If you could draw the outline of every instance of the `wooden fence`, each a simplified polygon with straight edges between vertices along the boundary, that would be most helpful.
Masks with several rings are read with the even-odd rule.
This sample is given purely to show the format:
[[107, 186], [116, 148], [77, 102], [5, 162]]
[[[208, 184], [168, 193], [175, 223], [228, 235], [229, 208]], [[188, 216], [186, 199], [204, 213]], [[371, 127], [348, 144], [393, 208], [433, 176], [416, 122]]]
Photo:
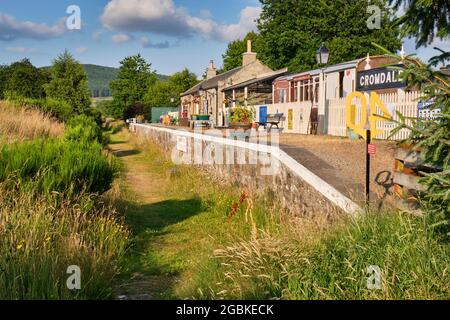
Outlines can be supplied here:
[[[420, 96], [418, 91], [412, 91], [410, 92], [379, 94], [380, 98], [393, 117], [394, 120], [399, 120], [396, 111], [398, 111], [405, 117], [418, 117], [418, 104]], [[347, 136], [346, 117], [346, 98], [339, 98], [341, 99], [328, 100], [326, 120], [327, 134], [335, 136]], [[391, 132], [397, 125], [394, 121], [377, 121], [377, 128], [384, 131], [384, 133], [374, 137], [378, 139], [403, 140], [409, 136], [409, 130], [403, 129], [390, 138]], [[356, 106], [356, 123], [361, 123], [361, 104], [359, 99], [355, 99], [354, 103]], [[377, 107], [377, 114], [381, 114], [381, 111]], [[411, 125], [411, 120], [406, 122]]]

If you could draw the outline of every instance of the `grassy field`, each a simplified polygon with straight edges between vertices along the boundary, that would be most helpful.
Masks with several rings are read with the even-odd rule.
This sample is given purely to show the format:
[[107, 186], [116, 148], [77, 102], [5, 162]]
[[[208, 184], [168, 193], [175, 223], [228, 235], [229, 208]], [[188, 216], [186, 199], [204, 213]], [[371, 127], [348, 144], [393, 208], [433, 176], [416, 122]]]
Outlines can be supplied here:
[[61, 136], [64, 132], [64, 124], [49, 118], [40, 111], [36, 110], [27, 110], [23, 108], [17, 107], [5, 102], [0, 101], [0, 138], [6, 143], [11, 143], [17, 141], [23, 141], [38, 138], [44, 138]]
[[[111, 161], [103, 154], [101, 145], [97, 140], [85, 141], [94, 130], [76, 117], [68, 124], [64, 134], [64, 126], [33, 110], [26, 111], [5, 103], [1, 103], [0, 126], [0, 139], [10, 143], [0, 145], [0, 299], [107, 299], [112, 297], [112, 283], [120, 271], [121, 261], [128, 246], [128, 232], [113, 205], [115, 192], [109, 191], [116, 171]], [[81, 290], [72, 291], [67, 288], [67, 268], [73, 264], [81, 268]]]
[[[433, 230], [433, 225], [440, 217], [414, 217], [407, 214], [388, 212], [379, 212], [354, 219], [336, 216], [328, 220], [319, 212], [312, 218], [288, 217], [281, 212], [272, 198], [253, 199], [246, 191], [231, 187], [212, 180], [195, 168], [174, 165], [151, 143], [139, 141], [124, 131], [113, 137], [112, 147], [126, 169], [122, 178], [123, 201], [119, 210], [126, 213], [126, 222], [131, 229], [132, 249], [128, 256], [122, 282], [117, 288], [117, 294], [135, 298], [258, 299], [450, 299], [450, 243]], [[381, 288], [370, 291], [367, 286], [368, 275], [367, 270], [372, 264], [381, 268]]]

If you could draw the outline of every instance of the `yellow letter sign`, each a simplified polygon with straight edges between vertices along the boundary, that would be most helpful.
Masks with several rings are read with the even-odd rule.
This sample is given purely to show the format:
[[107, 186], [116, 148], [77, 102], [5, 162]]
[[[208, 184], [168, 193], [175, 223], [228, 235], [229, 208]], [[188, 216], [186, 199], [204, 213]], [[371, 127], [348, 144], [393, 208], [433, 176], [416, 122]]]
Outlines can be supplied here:
[[[346, 121], [347, 127], [351, 129], [356, 133], [365, 139], [366, 139], [366, 130], [365, 126], [367, 120], [369, 123], [372, 137], [376, 137], [378, 135], [383, 133], [383, 130], [379, 130], [376, 126], [376, 122], [382, 120], [391, 119], [391, 116], [376, 92], [371, 92], [370, 99], [370, 116], [367, 116], [367, 101], [366, 97], [363, 93], [359, 92], [352, 92], [347, 96], [346, 103]], [[359, 123], [356, 123], [356, 106], [352, 101], [358, 97], [361, 101], [361, 119]], [[377, 108], [381, 109], [380, 110], [381, 114], [377, 113]]]

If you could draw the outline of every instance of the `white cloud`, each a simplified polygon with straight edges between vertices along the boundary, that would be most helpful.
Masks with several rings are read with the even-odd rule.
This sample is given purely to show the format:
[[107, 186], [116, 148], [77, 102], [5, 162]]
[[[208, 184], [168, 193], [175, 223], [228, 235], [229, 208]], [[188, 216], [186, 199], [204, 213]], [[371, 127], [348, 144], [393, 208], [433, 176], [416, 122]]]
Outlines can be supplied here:
[[133, 38], [130, 35], [122, 33], [118, 34], [116, 34], [112, 36], [112, 41], [116, 43], [123, 43], [128, 42]]
[[66, 30], [65, 22], [65, 18], [61, 18], [56, 24], [52, 26], [42, 23], [37, 23], [29, 21], [19, 21], [14, 17], [1, 12], [0, 13], [0, 40], [6, 41], [10, 41], [19, 38], [25, 38], [43, 40], [58, 37], [64, 34]]
[[185, 37], [199, 34], [205, 37], [215, 39], [221, 41], [230, 41], [245, 36], [248, 32], [256, 30], [256, 25], [255, 21], [259, 16], [261, 12], [261, 7], [247, 7], [241, 11], [241, 15], [239, 23], [235, 24], [219, 24], [209, 18], [206, 11], [202, 12], [200, 17], [192, 16], [184, 9], [176, 7], [173, 0], [110, 0], [100, 18], [106, 28], [113, 30], [117, 30], [129, 32], [140, 31], [160, 34], [177, 37]]
[[22, 47], [18, 46], [20, 47], [9, 47], [5, 48], [5, 51], [13, 53], [24, 54], [34, 54], [38, 52], [38, 50], [34, 48], [30, 48]]
[[79, 47], [74, 50], [79, 54], [83, 54], [87, 52], [88, 52], [89, 48], [87, 47]]
[[95, 40], [101, 40], [101, 37], [104, 32], [103, 30], [98, 30], [92, 33], [92, 38]]
[[166, 40], [166, 41], [156, 43], [152, 42], [149, 38], [145, 37], [142, 37], [141, 39], [141, 43], [144, 48], [164, 49], [165, 49], [170, 47], [170, 43]]

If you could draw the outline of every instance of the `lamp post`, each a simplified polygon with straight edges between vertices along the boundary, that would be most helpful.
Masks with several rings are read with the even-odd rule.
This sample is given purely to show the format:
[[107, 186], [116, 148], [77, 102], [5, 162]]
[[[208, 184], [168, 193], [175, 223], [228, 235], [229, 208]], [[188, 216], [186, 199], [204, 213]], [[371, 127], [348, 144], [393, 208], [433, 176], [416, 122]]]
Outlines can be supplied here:
[[318, 118], [318, 132], [321, 134], [325, 134], [324, 122], [325, 118], [326, 91], [325, 71], [325, 67], [328, 63], [330, 54], [329, 50], [325, 46], [323, 42], [316, 52], [316, 56], [317, 64], [322, 67], [320, 75], [319, 90], [319, 95]]

